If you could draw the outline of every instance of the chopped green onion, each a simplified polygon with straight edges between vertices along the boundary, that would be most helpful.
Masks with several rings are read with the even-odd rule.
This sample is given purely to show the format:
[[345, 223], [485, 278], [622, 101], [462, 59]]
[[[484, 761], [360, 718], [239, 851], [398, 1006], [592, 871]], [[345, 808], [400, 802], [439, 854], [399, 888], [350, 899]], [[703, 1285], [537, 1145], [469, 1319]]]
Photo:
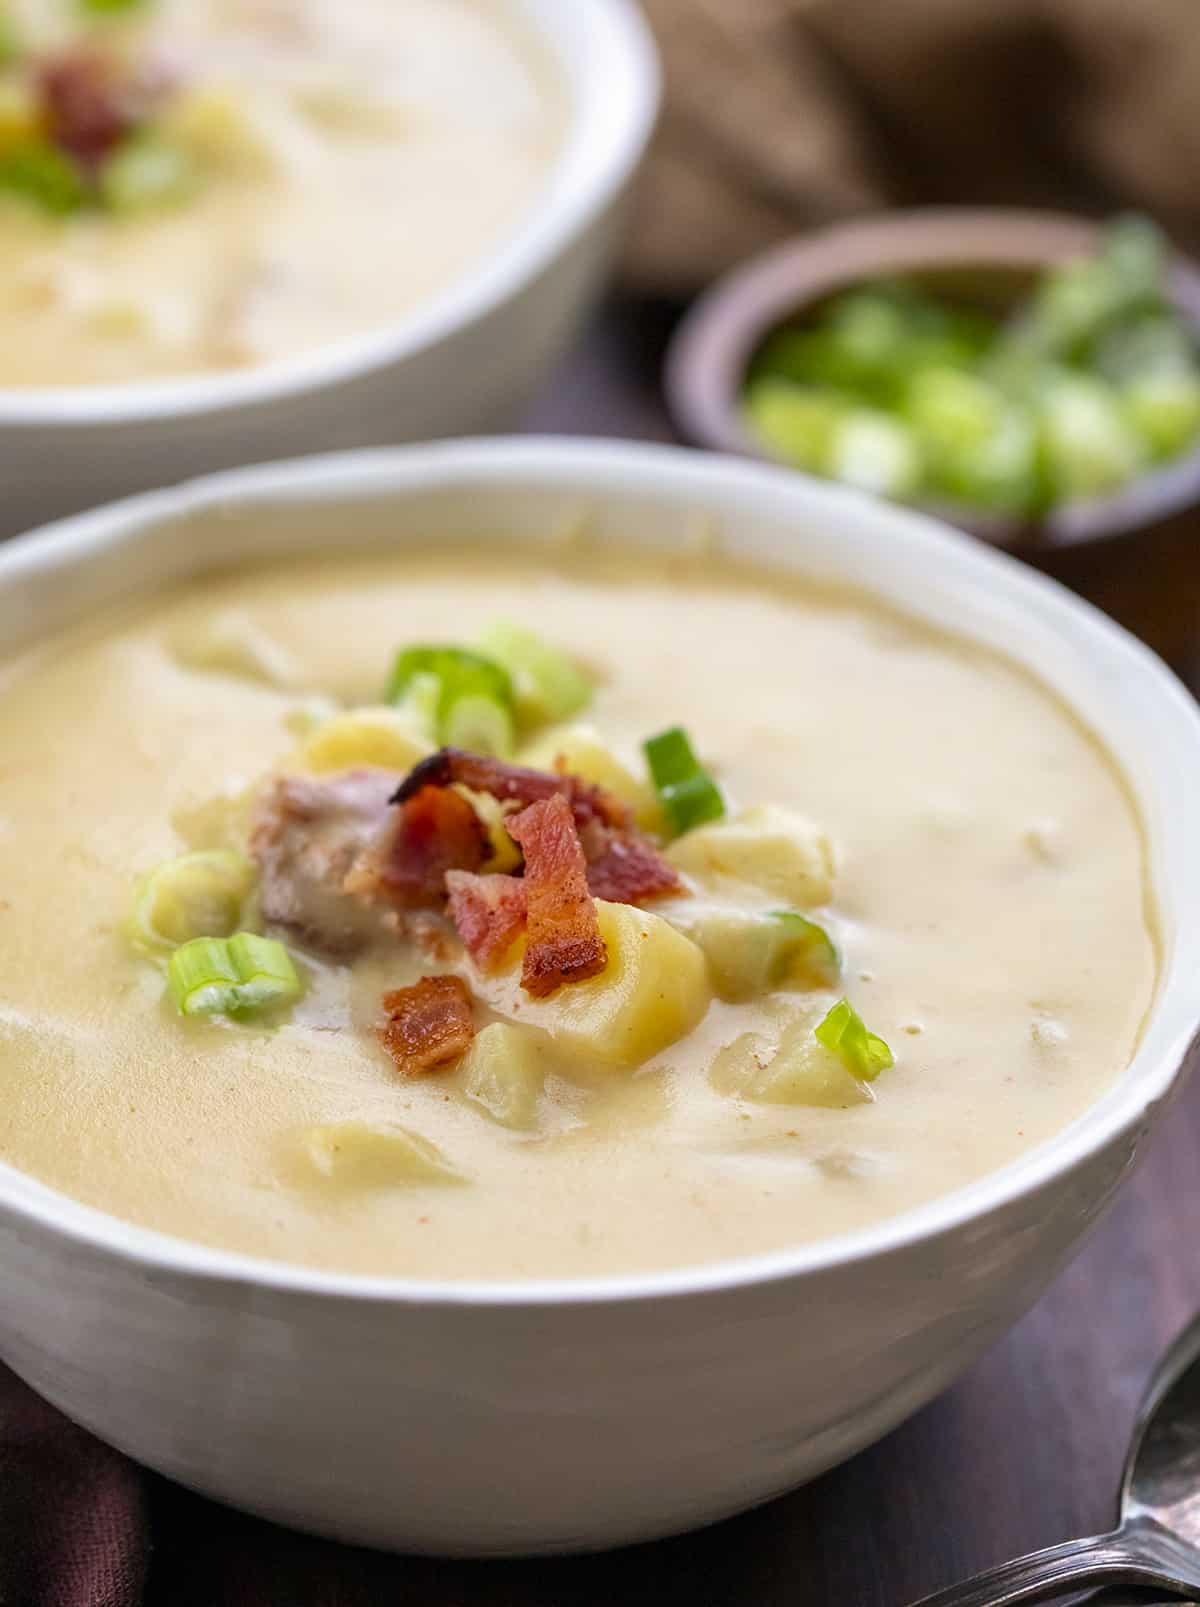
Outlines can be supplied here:
[[744, 402], [746, 421], [752, 433], [767, 450], [795, 466], [813, 472], [828, 473], [835, 431], [845, 411], [845, 403], [832, 393], [802, 386], [780, 377], [765, 375], [749, 387]]
[[733, 1002], [754, 998], [781, 988], [790, 990], [833, 985], [840, 974], [840, 961], [835, 945], [822, 927], [795, 911], [763, 912], [719, 905], [708, 906], [696, 900], [683, 900], [667, 919], [703, 951], [714, 989], [720, 998]]
[[567, 719], [585, 707], [592, 698], [592, 684], [569, 656], [524, 627], [499, 620], [483, 633], [480, 644], [491, 658], [509, 672], [513, 684], [518, 711], [530, 723], [548, 723]]
[[837, 947], [823, 926], [797, 911], [781, 910], [771, 912], [770, 918], [782, 927], [787, 937], [785, 952], [788, 961], [798, 962], [802, 968], [823, 982], [831, 984], [838, 979], [841, 969], [841, 960]]
[[6, 11], [0, 11], [0, 69], [10, 67], [20, 60], [23, 53], [23, 44], [19, 28], [15, 18]]
[[225, 937], [237, 931], [245, 903], [254, 883], [254, 868], [245, 856], [231, 850], [195, 851], [159, 865], [139, 881], [128, 926], [130, 938], [138, 948], [151, 951], [173, 948], [196, 937]]
[[1028, 311], [1014, 331], [1014, 339], [1056, 359], [1085, 359], [1092, 345], [1110, 329], [1140, 312], [1157, 309], [1162, 303], [1163, 241], [1159, 230], [1145, 218], [1128, 217], [1115, 220], [1106, 230], [1098, 253], [1072, 261], [1046, 275], [1038, 287]]
[[112, 211], [129, 213], [178, 204], [186, 200], [195, 190], [199, 177], [196, 165], [187, 152], [169, 140], [150, 134], [144, 134], [128, 141], [106, 160], [98, 175], [100, 198]]
[[1110, 495], [1155, 462], [1170, 459], [1200, 440], [1200, 341], [1171, 298], [1164, 238], [1150, 221], [1128, 216], [1110, 224], [1089, 254], [1045, 269], [1009, 318], [953, 301], [951, 292], [877, 278], [824, 299], [770, 333], [749, 361], [740, 400], [745, 427], [764, 451], [787, 464], [902, 501], [918, 497], [958, 503], [1025, 521], [1075, 499]]
[[1123, 415], [1118, 394], [1102, 381], [1080, 374], [1064, 374], [1053, 383], [1043, 401], [1041, 413], [1041, 447], [1045, 471], [1057, 500], [1067, 501], [1110, 494], [1128, 483], [1142, 466], [1145, 454], [1141, 441]]
[[148, 5], [148, 0], [78, 0], [79, 9], [86, 15], [95, 16], [117, 16], [143, 9]]
[[511, 705], [514, 697], [512, 682], [507, 670], [493, 659], [473, 651], [453, 646], [425, 645], [403, 649], [396, 657], [385, 700], [393, 704], [402, 701], [417, 677], [432, 676], [439, 681], [441, 695], [455, 698], [468, 693], [484, 695], [500, 703]]
[[86, 187], [81, 174], [69, 157], [52, 145], [39, 143], [19, 146], [0, 154], [0, 191], [30, 202], [52, 214], [66, 215], [79, 209], [86, 201]]
[[168, 983], [171, 996], [182, 1014], [190, 1016], [223, 1014], [236, 1017], [268, 1006], [290, 1002], [300, 996], [303, 986], [285, 946], [276, 940], [243, 931], [229, 938], [198, 937], [174, 950], [168, 965]]
[[919, 487], [922, 471], [921, 455], [913, 433], [904, 422], [876, 409], [855, 407], [847, 410], [835, 429], [831, 449], [829, 472], [833, 478], [862, 490], [892, 498], [903, 498], [913, 495]]
[[726, 811], [723, 797], [712, 778], [700, 763], [683, 728], [676, 726], [649, 739], [643, 745], [651, 776], [663, 807], [676, 833], [682, 834], [701, 824], [723, 817]]
[[905, 413], [918, 439], [933, 487], [952, 498], [1016, 513], [1032, 509], [1038, 497], [1037, 434], [1026, 411], [1014, 405], [997, 386], [982, 377], [951, 368], [935, 368], [913, 375]]
[[1097, 376], [1119, 386], [1152, 374], [1194, 372], [1197, 360], [1195, 344], [1187, 327], [1175, 313], [1160, 312], [1122, 323], [1106, 333], [1095, 348], [1093, 366]]
[[510, 710], [494, 700], [480, 695], [465, 695], [452, 702], [441, 723], [440, 738], [448, 745], [470, 751], [503, 756], [512, 752], [514, 743], [514, 725]]
[[838, 1056], [846, 1067], [859, 1079], [869, 1082], [894, 1064], [892, 1052], [884, 1040], [867, 1030], [861, 1018], [847, 999], [843, 998], [834, 1005], [814, 1030], [814, 1035], [820, 1043]]
[[514, 741], [514, 689], [508, 671], [494, 660], [469, 650], [446, 646], [421, 646], [402, 650], [397, 656], [386, 694], [386, 701], [415, 715], [434, 740], [501, 756], [511, 753]]
[[1200, 371], [1164, 370], [1143, 375], [1130, 382], [1121, 395], [1125, 416], [1155, 458], [1166, 459], [1176, 455], [1200, 434]]

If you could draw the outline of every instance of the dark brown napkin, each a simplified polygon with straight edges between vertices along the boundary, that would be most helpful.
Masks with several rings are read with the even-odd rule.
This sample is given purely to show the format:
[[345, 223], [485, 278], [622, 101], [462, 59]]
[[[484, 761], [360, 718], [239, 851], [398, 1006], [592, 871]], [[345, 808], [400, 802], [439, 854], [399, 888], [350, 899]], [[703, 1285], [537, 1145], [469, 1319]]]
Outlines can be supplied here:
[[625, 258], [626, 280], [641, 290], [689, 292], [732, 264], [785, 235], [857, 212], [887, 206], [948, 203], [1052, 205], [1101, 213], [1134, 206], [1155, 215], [1184, 246], [1200, 247], [1200, 8], [1195, 0], [644, 0], [665, 56], [666, 98], [661, 126], [639, 191]]
[[0, 1607], [485, 1607], [610, 1607], [618, 1601], [637, 1607], [680, 1598], [712, 1606], [744, 1599], [737, 1546], [727, 1555], [715, 1529], [697, 1537], [600, 1557], [478, 1563], [369, 1552], [302, 1535], [224, 1508], [143, 1471], [71, 1424], [0, 1366]]
[[0, 1367], [0, 1607], [141, 1607], [148, 1560], [148, 1527], [143, 1478], [138, 1469], [62, 1417]]

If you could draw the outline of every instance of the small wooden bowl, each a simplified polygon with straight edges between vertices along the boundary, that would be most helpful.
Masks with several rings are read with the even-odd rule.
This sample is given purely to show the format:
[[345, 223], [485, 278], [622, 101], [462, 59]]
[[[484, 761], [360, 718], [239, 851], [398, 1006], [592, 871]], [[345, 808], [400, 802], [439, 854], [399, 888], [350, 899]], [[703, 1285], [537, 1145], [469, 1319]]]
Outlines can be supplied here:
[[[838, 225], [771, 250], [726, 277], [698, 300], [679, 326], [666, 358], [665, 381], [668, 404], [680, 433], [698, 445], [770, 461], [742, 423], [739, 400], [749, 364], [769, 332], [834, 293], [879, 276], [902, 276], [966, 301], [1002, 310], [1026, 293], [1040, 270], [1090, 252], [1096, 246], [1099, 224], [1054, 213], [1003, 209], [925, 209], [885, 214]], [[1111, 497], [1071, 503], [1034, 522], [970, 510], [959, 504], [923, 504], [932, 512], [987, 541], [1010, 550], [1060, 549], [1137, 534], [1173, 519], [1200, 503], [1200, 446], [1163, 467], [1151, 470]], [[1177, 257], [1169, 265], [1170, 296], [1200, 340], [1200, 269]]]

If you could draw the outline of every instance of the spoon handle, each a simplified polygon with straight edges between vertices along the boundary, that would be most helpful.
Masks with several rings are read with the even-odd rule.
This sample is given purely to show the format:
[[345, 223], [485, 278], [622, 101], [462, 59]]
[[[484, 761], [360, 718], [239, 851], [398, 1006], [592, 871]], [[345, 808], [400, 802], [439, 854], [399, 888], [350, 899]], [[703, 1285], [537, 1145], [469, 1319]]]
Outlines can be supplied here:
[[1200, 1591], [1200, 1555], [1156, 1525], [1138, 1524], [1108, 1534], [1052, 1546], [978, 1574], [971, 1579], [921, 1599], [911, 1607], [1007, 1607], [1050, 1599], [1074, 1588], [1119, 1585], [1166, 1590], [1184, 1595]]

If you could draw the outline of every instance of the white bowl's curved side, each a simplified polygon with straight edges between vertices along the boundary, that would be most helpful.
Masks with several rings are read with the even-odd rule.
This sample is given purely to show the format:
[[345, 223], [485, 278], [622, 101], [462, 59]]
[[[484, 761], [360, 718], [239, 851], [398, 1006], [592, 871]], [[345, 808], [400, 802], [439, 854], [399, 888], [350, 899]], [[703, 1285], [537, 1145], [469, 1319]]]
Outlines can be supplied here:
[[658, 66], [649, 30], [632, 0], [512, 0], [548, 51], [567, 89], [571, 112], [565, 145], [541, 195], [506, 240], [437, 296], [394, 324], [281, 363], [235, 373], [110, 386], [0, 390], [0, 537], [130, 492], [251, 462], [306, 453], [419, 440], [496, 427], [512, 417], [564, 349], [601, 287], [614, 250], [624, 196], [652, 130], [658, 103]]
[[476, 1556], [591, 1549], [655, 1538], [728, 1515], [800, 1484], [882, 1436], [944, 1388], [1033, 1302], [1073, 1249], [1128, 1167], [1134, 1143], [1127, 1134], [1056, 1181], [980, 1218], [887, 1252], [801, 1274], [658, 1299], [482, 1304], [424, 1298], [362, 1301], [139, 1267], [0, 1207], [0, 1272], [9, 1294], [0, 1313], [0, 1353], [39, 1391], [94, 1432], [159, 1471], [214, 1497], [290, 1525], [380, 1548]]
[[686, 1527], [762, 1499], [836, 1462], [890, 1427], [943, 1386], [1034, 1299], [1108, 1200], [1190, 1054], [1200, 1012], [1200, 854], [1180, 802], [1200, 789], [1200, 718], [1177, 684], [1142, 647], [1056, 586], [919, 518], [783, 472], [667, 450], [577, 443], [453, 443], [251, 471], [100, 512], [0, 550], [0, 646], [9, 647], [138, 587], [242, 556], [278, 556], [327, 543], [330, 516], [346, 537], [388, 547], [466, 534], [548, 540], [586, 518], [599, 534], [670, 547], [706, 531], [717, 544], [878, 589], [913, 612], [1009, 650], [1064, 693], [1126, 765], [1144, 817], [1164, 936], [1163, 982], [1140, 1049], [1125, 1077], [1064, 1135], [990, 1178], [880, 1227], [815, 1246], [676, 1273], [565, 1284], [439, 1285], [314, 1273], [191, 1246], [113, 1221], [0, 1166], [0, 1352], [44, 1393], [97, 1432], [177, 1479], [284, 1521], [371, 1543], [426, 1550], [492, 1553], [605, 1545]]

